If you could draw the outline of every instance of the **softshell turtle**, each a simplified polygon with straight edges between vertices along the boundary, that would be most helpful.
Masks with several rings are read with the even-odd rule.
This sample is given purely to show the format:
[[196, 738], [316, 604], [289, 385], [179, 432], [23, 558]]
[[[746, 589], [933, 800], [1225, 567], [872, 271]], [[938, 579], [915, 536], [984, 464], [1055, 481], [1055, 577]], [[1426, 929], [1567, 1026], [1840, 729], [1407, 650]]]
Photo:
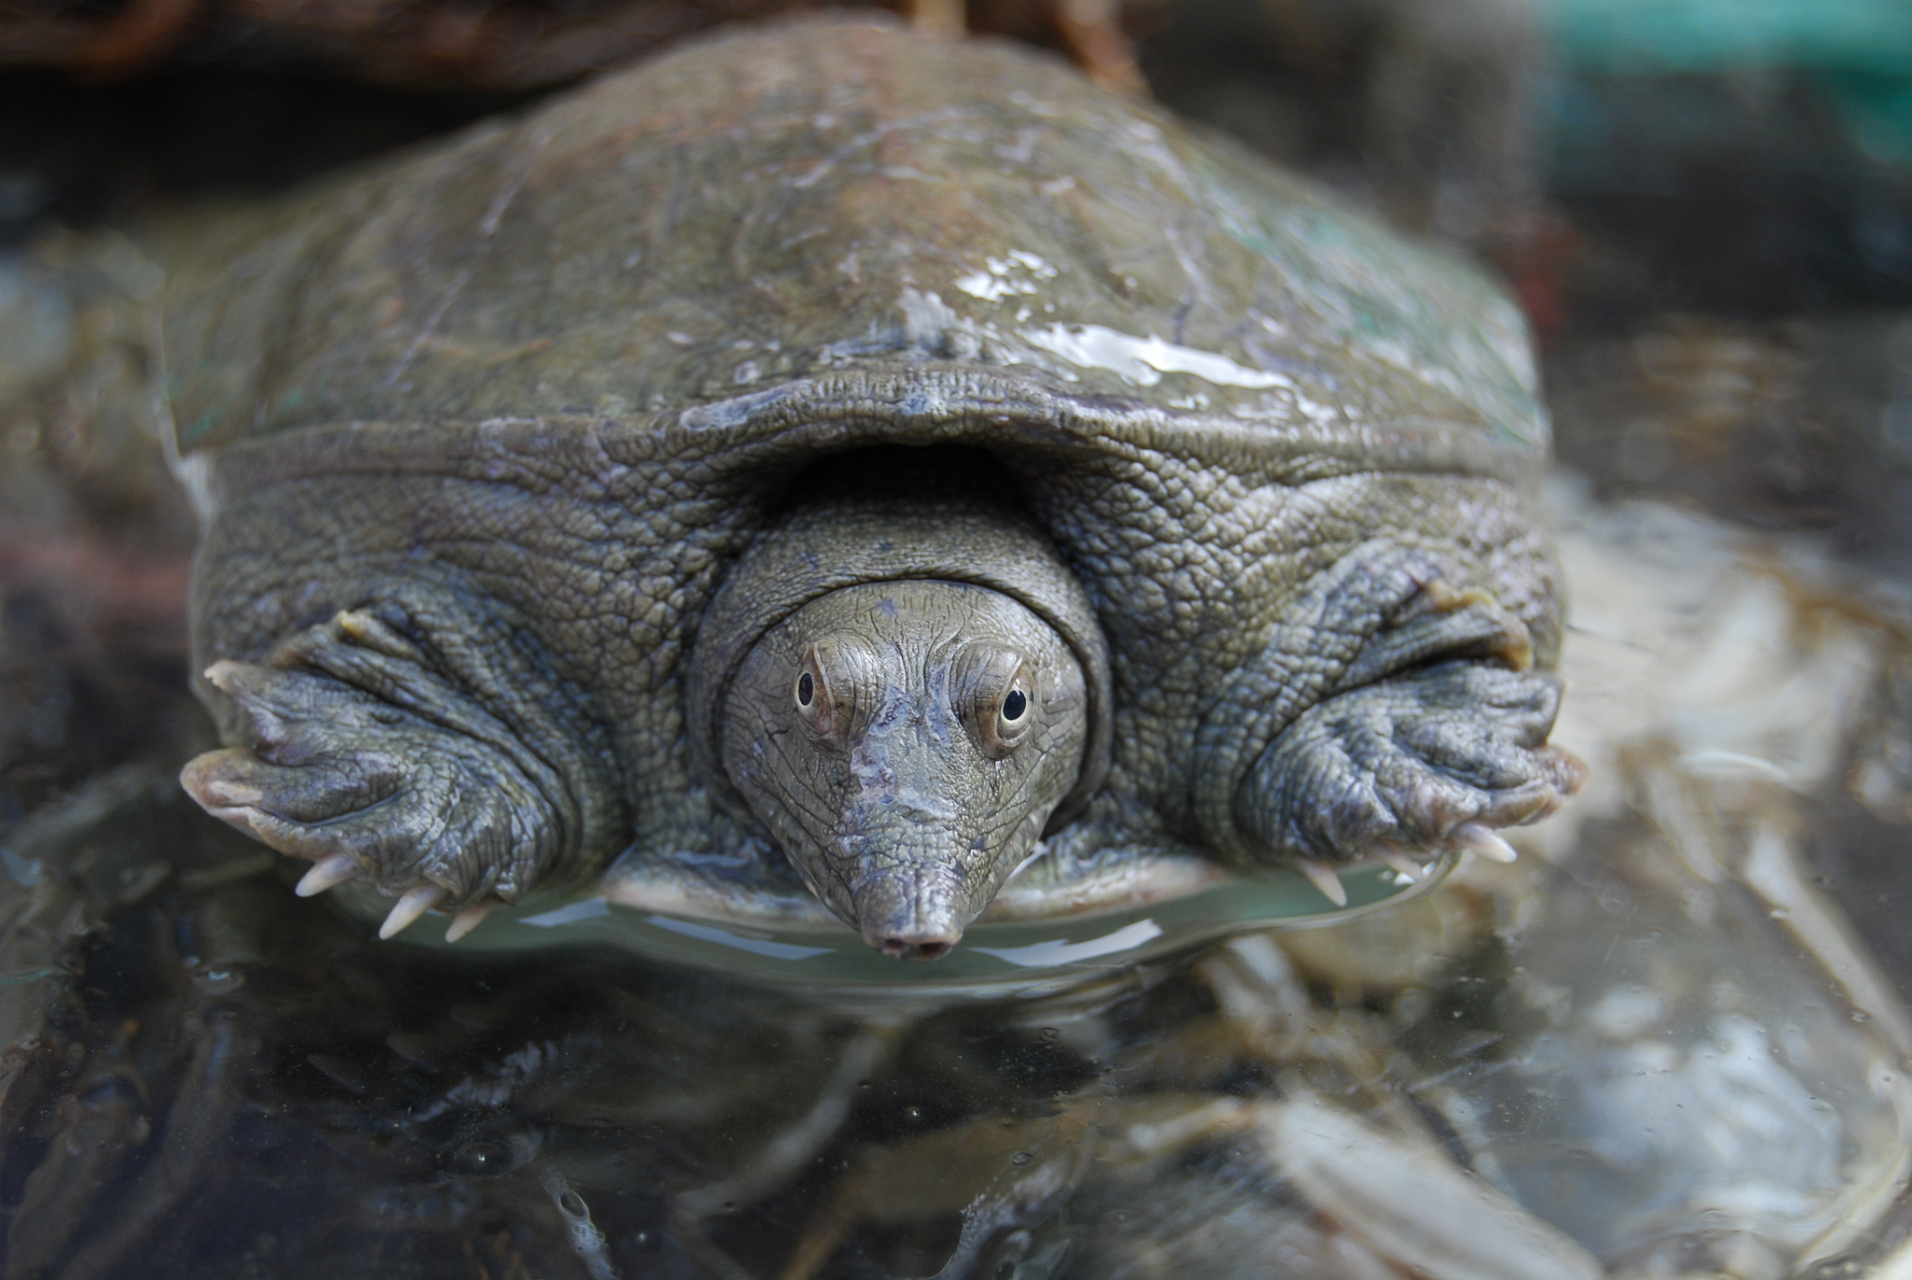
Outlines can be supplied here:
[[453, 933], [538, 886], [601, 876], [614, 895], [684, 914], [757, 919], [837, 917], [892, 956], [944, 955], [977, 916], [1045, 917], [1185, 892], [1220, 868], [1299, 867], [1333, 899], [1337, 863], [1501, 846], [1492, 828], [1541, 818], [1578, 784], [1578, 764], [1546, 743], [1557, 703], [1558, 573], [1531, 506], [1549, 438], [1518, 313], [1468, 266], [1404, 242], [1315, 188], [1025, 51], [838, 20], [751, 30], [692, 46], [534, 110], [205, 231], [170, 267], [156, 328], [179, 466], [207, 522], [191, 599], [200, 690], [229, 744], [190, 763], [184, 784], [207, 809], [313, 866], [304, 893], [354, 879], [397, 899], [388, 935], [432, 909], [457, 913]]

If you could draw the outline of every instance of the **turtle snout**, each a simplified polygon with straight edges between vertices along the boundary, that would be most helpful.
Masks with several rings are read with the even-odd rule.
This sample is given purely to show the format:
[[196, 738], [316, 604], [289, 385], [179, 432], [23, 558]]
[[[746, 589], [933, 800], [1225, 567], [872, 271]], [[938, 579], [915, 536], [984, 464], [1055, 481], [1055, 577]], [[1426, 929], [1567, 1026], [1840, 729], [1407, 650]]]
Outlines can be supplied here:
[[905, 865], [873, 872], [850, 890], [857, 924], [868, 946], [894, 959], [938, 960], [950, 952], [962, 936], [969, 918], [974, 914], [968, 903], [969, 893], [964, 876], [949, 866]]

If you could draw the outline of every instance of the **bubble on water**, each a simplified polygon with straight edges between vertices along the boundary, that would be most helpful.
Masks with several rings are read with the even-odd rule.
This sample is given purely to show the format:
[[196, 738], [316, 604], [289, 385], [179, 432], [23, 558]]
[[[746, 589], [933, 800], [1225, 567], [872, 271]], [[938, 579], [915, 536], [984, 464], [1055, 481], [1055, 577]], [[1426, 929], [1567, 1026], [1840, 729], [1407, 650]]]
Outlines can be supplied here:
[[460, 1148], [454, 1155], [453, 1164], [457, 1172], [469, 1176], [494, 1176], [508, 1171], [513, 1163], [509, 1149], [502, 1144], [486, 1141], [474, 1141]]
[[196, 989], [213, 994], [228, 992], [244, 985], [245, 979], [244, 973], [233, 966], [209, 962], [193, 967], [189, 978]]

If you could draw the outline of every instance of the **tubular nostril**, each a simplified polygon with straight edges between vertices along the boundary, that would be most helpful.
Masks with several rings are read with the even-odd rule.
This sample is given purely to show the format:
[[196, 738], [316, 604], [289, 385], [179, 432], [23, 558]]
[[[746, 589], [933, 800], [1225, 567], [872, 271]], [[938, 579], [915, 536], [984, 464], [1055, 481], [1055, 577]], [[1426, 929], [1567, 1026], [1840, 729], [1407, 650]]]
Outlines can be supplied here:
[[943, 958], [953, 949], [953, 943], [946, 941], [934, 941], [915, 943], [896, 937], [885, 937], [873, 945], [882, 953], [893, 958], [915, 960], [935, 960]]

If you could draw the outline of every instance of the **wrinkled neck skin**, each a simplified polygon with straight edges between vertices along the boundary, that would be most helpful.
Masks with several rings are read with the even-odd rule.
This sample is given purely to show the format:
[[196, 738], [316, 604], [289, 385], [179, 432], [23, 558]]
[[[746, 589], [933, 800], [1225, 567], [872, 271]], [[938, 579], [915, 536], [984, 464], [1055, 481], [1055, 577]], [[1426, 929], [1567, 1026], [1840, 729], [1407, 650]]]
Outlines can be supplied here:
[[916, 579], [860, 584], [829, 591], [767, 631], [749, 652], [723, 700], [721, 766], [824, 904], [886, 955], [930, 960], [944, 955], [1031, 853], [1052, 811], [1076, 782], [1089, 734], [1084, 671], [1066, 643], [1045, 620], [1006, 594], [966, 583]]

